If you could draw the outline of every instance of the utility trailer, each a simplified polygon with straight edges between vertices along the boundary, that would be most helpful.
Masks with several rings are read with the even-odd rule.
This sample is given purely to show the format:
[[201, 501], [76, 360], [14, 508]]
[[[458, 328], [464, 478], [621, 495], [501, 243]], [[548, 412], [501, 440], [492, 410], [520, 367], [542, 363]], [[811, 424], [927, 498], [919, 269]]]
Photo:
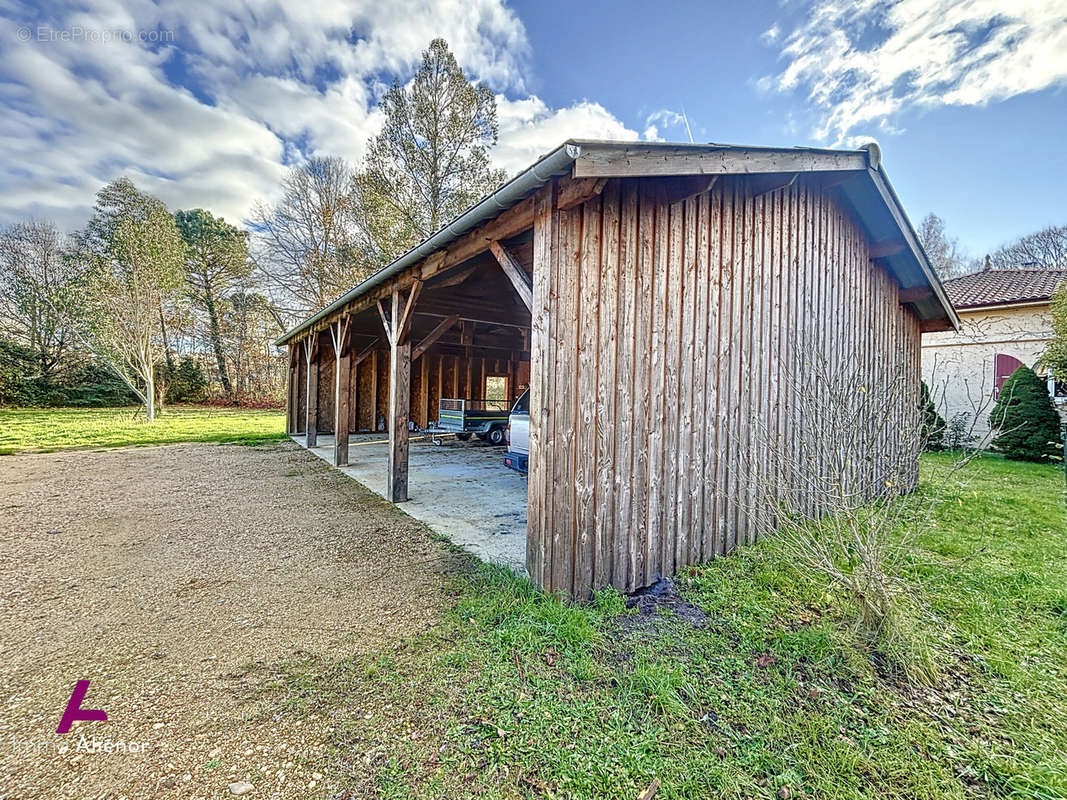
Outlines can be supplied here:
[[[439, 410], [437, 422], [437, 432], [453, 432], [458, 440], [467, 441], [474, 435], [494, 446], [506, 444], [506, 428], [509, 418], [509, 407], [507, 401], [442, 398], [439, 401]], [[439, 438], [435, 435], [434, 444], [441, 444]]]

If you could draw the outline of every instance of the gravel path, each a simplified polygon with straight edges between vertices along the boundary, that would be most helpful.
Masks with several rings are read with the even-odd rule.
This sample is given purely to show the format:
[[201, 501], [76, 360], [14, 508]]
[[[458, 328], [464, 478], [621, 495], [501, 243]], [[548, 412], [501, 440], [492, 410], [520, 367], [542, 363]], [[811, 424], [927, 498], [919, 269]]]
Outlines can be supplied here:
[[[0, 799], [47, 797], [230, 797], [229, 783], [248, 781], [256, 787], [250, 797], [321, 796], [326, 781], [319, 772], [328, 722], [313, 716], [302, 724], [280, 721], [264, 711], [262, 680], [270, 665], [299, 653], [340, 655], [378, 650], [432, 625], [445, 603], [445, 577], [466, 563], [429, 538], [427, 529], [291, 443], [260, 447], [193, 445], [1, 457], [0, 467]], [[65, 737], [54, 733], [77, 679], [91, 680], [83, 707], [107, 711], [108, 722], [78, 723]], [[100, 743], [144, 743], [143, 752], [78, 752], [95, 736]]]

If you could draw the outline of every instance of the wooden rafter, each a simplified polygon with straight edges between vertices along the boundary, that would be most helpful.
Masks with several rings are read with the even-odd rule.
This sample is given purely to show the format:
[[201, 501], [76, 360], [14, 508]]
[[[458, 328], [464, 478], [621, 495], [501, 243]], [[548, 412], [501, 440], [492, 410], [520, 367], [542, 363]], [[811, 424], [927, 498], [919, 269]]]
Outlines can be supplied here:
[[376, 337], [367, 345], [354, 356], [352, 364], [353, 368], [357, 366], [373, 354], [373, 352], [378, 349], [380, 339]]
[[907, 248], [907, 243], [902, 239], [894, 238], [873, 242], [869, 248], [869, 256], [873, 259], [877, 259], [887, 257], [902, 252]]
[[592, 198], [601, 194], [608, 179], [604, 178], [561, 179], [557, 199], [557, 206], [561, 211], [581, 204]]
[[428, 349], [459, 321], [459, 316], [454, 314], [444, 319], [425, 337], [413, 349], [411, 359], [414, 361], [421, 357]]
[[[409, 289], [416, 283], [448, 272], [462, 266], [472, 258], [489, 250], [489, 240], [502, 240], [511, 238], [531, 228], [533, 224], [533, 203], [531, 197], [506, 210], [494, 219], [460, 237], [445, 249], [431, 254], [423, 262], [415, 264], [400, 274], [394, 282], [382, 284], [355, 299], [337, 310], [335, 316], [345, 313], [355, 315], [376, 305], [391, 295], [394, 283], [402, 291]], [[307, 335], [326, 328], [333, 317], [318, 321], [312, 331], [301, 331], [299, 335]], [[385, 323], [384, 311], [380, 308], [380, 312]]]
[[532, 309], [532, 286], [525, 272], [511, 253], [496, 240], [489, 242], [489, 247], [502, 269], [528, 310]]

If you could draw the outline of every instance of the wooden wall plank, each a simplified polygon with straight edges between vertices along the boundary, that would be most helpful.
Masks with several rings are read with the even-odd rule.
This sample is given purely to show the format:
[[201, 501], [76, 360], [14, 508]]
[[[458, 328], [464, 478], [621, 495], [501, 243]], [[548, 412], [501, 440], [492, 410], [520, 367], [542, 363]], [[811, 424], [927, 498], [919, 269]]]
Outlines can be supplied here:
[[634, 340], [638, 316], [645, 309], [638, 307], [636, 290], [638, 254], [638, 197], [636, 181], [619, 183], [620, 206], [618, 257], [617, 366], [614, 385], [615, 429], [613, 478], [615, 484], [614, 497], [613, 557], [611, 585], [620, 588], [632, 587], [634, 583], [635, 559], [633, 520], [633, 462], [636, 445], [634, 410], [636, 399], [634, 384], [637, 369]]
[[553, 427], [554, 450], [552, 489], [553, 493], [552, 558], [551, 562], [552, 586], [567, 595], [572, 594], [575, 562], [575, 476], [577, 408], [576, 387], [579, 326], [578, 320], [582, 217], [582, 207], [559, 212], [560, 230], [559, 291], [554, 312], [557, 317], [555, 332], [555, 423]]
[[553, 424], [555, 359], [553, 332], [555, 292], [553, 282], [556, 278], [556, 263], [560, 252], [558, 234], [559, 221], [556, 206], [556, 185], [553, 181], [534, 195], [533, 259], [532, 280], [530, 391], [530, 446], [528, 490], [526, 567], [535, 584], [552, 590], [550, 570], [546, 569], [550, 557], [551, 521], [550, 510], [552, 468], [555, 455], [552, 437]]
[[663, 534], [664, 473], [665, 397], [666, 366], [665, 361], [668, 318], [668, 263], [669, 207], [660, 199], [660, 193], [646, 183], [642, 201], [648, 203], [653, 222], [650, 244], [652, 257], [652, 290], [649, 314], [651, 323], [649, 345], [650, 350], [649, 373], [647, 481], [648, 485], [647, 528], [648, 539], [645, 560], [644, 585], [649, 585], [659, 577]]
[[598, 388], [598, 366], [603, 357], [599, 350], [599, 328], [601, 275], [602, 205], [600, 196], [596, 196], [574, 211], [581, 216], [581, 234], [576, 291], [581, 311], [576, 313], [577, 345], [575, 396], [577, 427], [575, 433], [576, 446], [574, 480], [575, 552], [573, 591], [576, 596], [588, 596], [593, 586], [593, 567], [600, 545], [596, 539], [594, 505], [597, 468], [595, 460], [587, 456], [596, 452], [599, 393]]
[[655, 236], [654, 202], [649, 198], [641, 183], [637, 183], [637, 235], [638, 251], [636, 255], [634, 370], [633, 394], [630, 399], [633, 406], [633, 447], [632, 476], [633, 484], [631, 521], [630, 574], [627, 591], [647, 584], [649, 544], [649, 496], [650, 462], [649, 453], [651, 418], [649, 408], [651, 389], [651, 353], [654, 309], [652, 305], [654, 272], [653, 244]]
[[600, 589], [613, 584], [616, 494], [618, 490], [615, 473], [615, 447], [618, 430], [618, 415], [615, 402], [617, 374], [616, 368], [619, 355], [619, 338], [625, 334], [619, 328], [618, 311], [620, 300], [619, 282], [620, 236], [620, 189], [618, 181], [612, 181], [602, 189], [602, 227], [600, 243], [598, 310], [597, 367], [595, 400], [596, 410], [596, 469], [593, 501], [595, 552], [592, 581], [593, 588]]
[[[680, 448], [680, 416], [683, 412], [681, 385], [681, 352], [683, 336], [685, 251], [684, 244], [684, 203], [676, 202], [667, 207], [668, 218], [665, 260], [667, 279], [664, 301], [667, 317], [663, 347], [664, 371], [663, 411], [662, 498], [662, 527], [659, 560], [659, 574], [674, 575], [681, 514], [678, 493], [678, 455]], [[662, 247], [662, 240], [656, 245]]]
[[[918, 321], [901, 307], [894, 282], [871, 261], [860, 227], [816, 181], [806, 179], [774, 191], [756, 193], [742, 177], [725, 177], [708, 191], [675, 203], [656, 181], [611, 181], [601, 194], [562, 212], [552, 208], [552, 190], [542, 190], [534, 236], [534, 304], [531, 361], [533, 407], [542, 409], [532, 427], [527, 567], [536, 584], [580, 598], [607, 584], [629, 592], [687, 564], [729, 552], [772, 526], [771, 507], [760, 502], [787, 492], [812, 514], [820, 501], [806, 486], [787, 484], [801, 462], [824, 470], [832, 458], [820, 444], [826, 420], [798, 401], [794, 394], [825, 358], [839, 378], [851, 363], [870, 362], [873, 381], [889, 363], [905, 364], [917, 383]], [[491, 361], [471, 375], [513, 367]], [[854, 479], [873, 486], [867, 464]], [[879, 447], [883, 458], [889, 445], [887, 433]], [[909, 413], [902, 399], [898, 415]]]

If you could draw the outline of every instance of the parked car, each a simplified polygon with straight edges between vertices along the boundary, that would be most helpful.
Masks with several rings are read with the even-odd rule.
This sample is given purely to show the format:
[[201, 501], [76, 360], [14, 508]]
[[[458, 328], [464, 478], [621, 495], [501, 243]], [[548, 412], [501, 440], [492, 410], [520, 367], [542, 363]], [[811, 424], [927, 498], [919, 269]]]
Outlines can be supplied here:
[[492, 445], [504, 445], [506, 438], [505, 430], [509, 417], [505, 401], [442, 398], [439, 402], [438, 428], [455, 434], [457, 439], [465, 441], [475, 435]]
[[523, 474], [528, 473], [529, 441], [529, 426], [530, 422], [529, 407], [529, 389], [520, 396], [512, 408], [507, 427], [507, 435], [508, 449], [504, 457], [504, 462], [506, 466]]

